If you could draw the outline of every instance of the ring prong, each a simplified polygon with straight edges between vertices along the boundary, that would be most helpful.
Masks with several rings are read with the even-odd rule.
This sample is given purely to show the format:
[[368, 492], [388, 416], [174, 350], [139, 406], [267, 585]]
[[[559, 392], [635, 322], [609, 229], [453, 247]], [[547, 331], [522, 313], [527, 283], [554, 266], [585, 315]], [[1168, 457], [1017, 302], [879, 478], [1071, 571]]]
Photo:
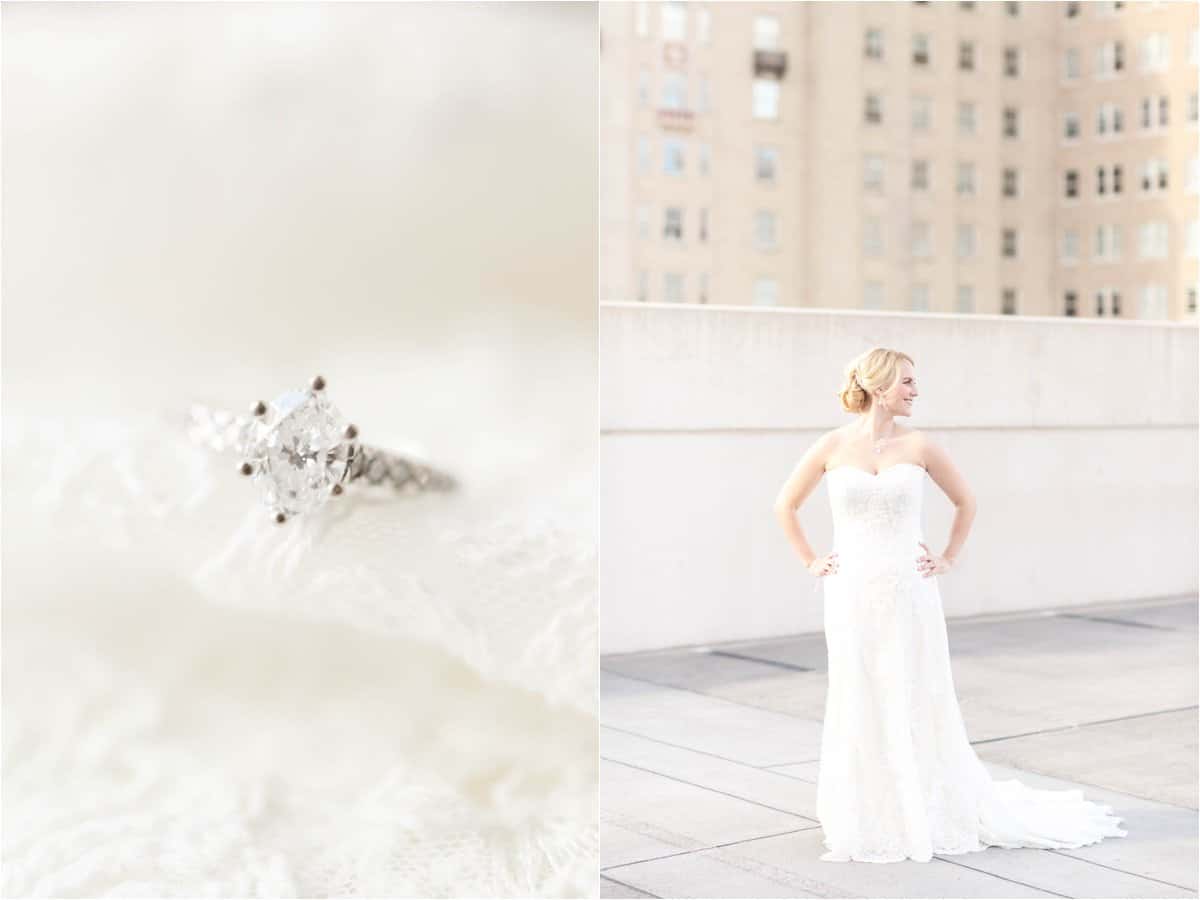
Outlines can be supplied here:
[[358, 435], [358, 430], [356, 426], [351, 424], [346, 427], [344, 434], [345, 438], [349, 440], [355, 439]]
[[277, 512], [274, 517], [274, 521], [278, 524], [282, 524], [287, 521], [287, 516], [282, 512]]
[[331, 490], [331, 494], [334, 496], [341, 496], [344, 492], [344, 487], [340, 484], [334, 484]]
[[254, 470], [252, 464], [249, 462], [243, 462], [239, 468], [239, 472], [244, 476], [248, 476], [252, 475]]
[[311, 389], [315, 392], [319, 392], [324, 390], [326, 386], [326, 380], [320, 375], [316, 375], [311, 382]]
[[267, 407], [265, 403], [259, 400], [252, 409], [253, 416], [260, 417], [265, 415], [267, 411]]

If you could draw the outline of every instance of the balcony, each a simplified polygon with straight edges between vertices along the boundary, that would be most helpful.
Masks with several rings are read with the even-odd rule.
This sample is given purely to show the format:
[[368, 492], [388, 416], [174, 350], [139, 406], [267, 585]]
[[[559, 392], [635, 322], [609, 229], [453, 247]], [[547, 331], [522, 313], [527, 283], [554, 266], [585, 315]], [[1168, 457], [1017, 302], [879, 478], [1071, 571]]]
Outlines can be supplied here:
[[767, 76], [782, 79], [786, 73], [787, 65], [787, 55], [784, 51], [762, 50], [754, 50], [754, 73], [755, 77]]
[[695, 112], [689, 109], [679, 108], [658, 108], [657, 113], [657, 119], [660, 127], [668, 131], [689, 133], [694, 129], [695, 121]]

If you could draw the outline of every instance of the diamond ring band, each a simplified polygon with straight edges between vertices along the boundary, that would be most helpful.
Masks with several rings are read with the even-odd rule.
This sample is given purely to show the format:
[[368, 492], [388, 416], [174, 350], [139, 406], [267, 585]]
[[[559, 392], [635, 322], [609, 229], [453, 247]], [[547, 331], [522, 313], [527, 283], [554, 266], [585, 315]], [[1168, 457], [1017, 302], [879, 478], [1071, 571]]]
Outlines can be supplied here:
[[188, 431], [191, 438], [217, 451], [236, 451], [242, 460], [236, 471], [253, 480], [260, 489], [262, 500], [280, 525], [293, 516], [314, 512], [354, 481], [375, 485], [387, 484], [403, 492], [444, 491], [456, 486], [452, 476], [414, 459], [361, 443], [357, 426], [350, 424], [328, 400], [325, 379], [317, 375], [306, 389], [285, 392], [269, 403], [259, 401], [246, 416], [196, 405], [192, 407]]

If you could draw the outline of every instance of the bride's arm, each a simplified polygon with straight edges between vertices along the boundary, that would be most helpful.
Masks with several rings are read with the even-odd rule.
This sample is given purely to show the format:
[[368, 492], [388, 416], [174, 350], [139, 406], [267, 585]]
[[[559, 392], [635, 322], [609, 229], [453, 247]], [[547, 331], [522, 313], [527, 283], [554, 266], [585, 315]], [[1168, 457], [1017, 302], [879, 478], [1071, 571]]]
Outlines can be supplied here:
[[824, 473], [825, 464], [832, 446], [833, 434], [829, 433], [820, 438], [806, 451], [781, 489], [774, 504], [775, 514], [789, 541], [807, 568], [816, 557], [796, 517], [797, 510], [816, 487]]
[[977, 506], [974, 495], [965, 479], [953, 463], [946, 451], [925, 436], [921, 448], [926, 468], [930, 476], [946, 495], [955, 507], [955, 514], [948, 543], [942, 555], [947, 560], [954, 563], [966, 539], [975, 516]]

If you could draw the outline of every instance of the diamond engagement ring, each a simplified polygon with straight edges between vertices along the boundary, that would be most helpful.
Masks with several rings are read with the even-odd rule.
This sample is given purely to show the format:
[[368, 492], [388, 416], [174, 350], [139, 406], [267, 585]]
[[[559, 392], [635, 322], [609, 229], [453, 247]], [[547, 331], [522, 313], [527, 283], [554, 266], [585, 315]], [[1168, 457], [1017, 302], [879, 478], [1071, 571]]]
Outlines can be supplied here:
[[189, 437], [218, 451], [235, 450], [243, 458], [237, 470], [258, 484], [263, 501], [280, 525], [291, 517], [315, 511], [333, 497], [341, 496], [347, 484], [364, 479], [370, 485], [388, 484], [405, 492], [453, 489], [455, 481], [448, 475], [414, 459], [362, 444], [356, 426], [349, 424], [327, 399], [325, 379], [317, 375], [306, 389], [285, 392], [269, 404], [259, 401], [246, 416], [197, 405], [190, 410]]

